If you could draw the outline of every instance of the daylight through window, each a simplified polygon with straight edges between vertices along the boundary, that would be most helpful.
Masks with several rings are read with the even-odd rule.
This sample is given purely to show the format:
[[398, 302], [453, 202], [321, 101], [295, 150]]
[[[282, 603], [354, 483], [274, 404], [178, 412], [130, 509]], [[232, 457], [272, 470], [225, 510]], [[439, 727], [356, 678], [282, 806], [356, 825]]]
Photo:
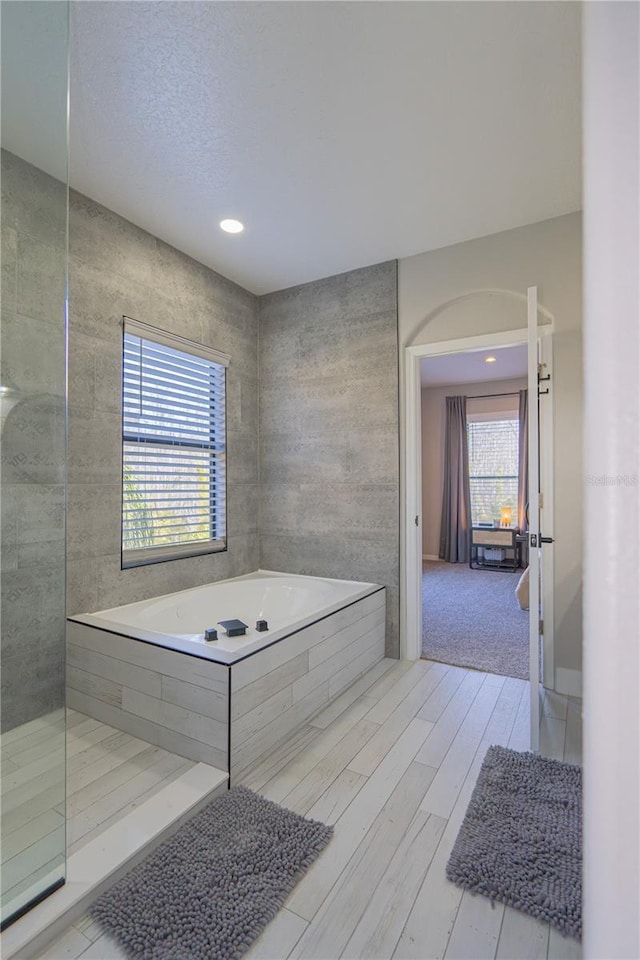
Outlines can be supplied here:
[[519, 423], [517, 418], [495, 420], [475, 420], [468, 422], [469, 476], [472, 524], [489, 523], [500, 518], [502, 507], [510, 507], [514, 524], [517, 514]]
[[225, 401], [227, 356], [125, 317], [123, 345], [123, 416], [122, 439], [123, 480], [122, 501], [122, 567], [128, 567], [226, 549], [226, 474]]

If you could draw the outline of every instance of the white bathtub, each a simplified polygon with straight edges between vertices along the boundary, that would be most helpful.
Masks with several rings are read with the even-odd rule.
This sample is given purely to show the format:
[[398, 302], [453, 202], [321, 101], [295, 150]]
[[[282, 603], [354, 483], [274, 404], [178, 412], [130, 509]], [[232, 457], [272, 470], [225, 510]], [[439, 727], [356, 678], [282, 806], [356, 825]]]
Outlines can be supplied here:
[[[75, 615], [69, 620], [224, 664], [231, 664], [348, 605], [383, 589], [378, 584], [286, 574], [260, 570], [251, 574], [93, 613]], [[245, 636], [229, 637], [218, 626], [219, 621], [238, 619], [249, 625]], [[204, 631], [209, 628], [218, 628], [218, 641], [205, 642]], [[267, 620], [269, 629], [261, 633], [255, 629], [256, 620]]]
[[[70, 707], [174, 753], [227, 770], [231, 776], [242, 775], [362, 677], [362, 693], [387, 667], [385, 661], [385, 587], [374, 584], [257, 571], [253, 574], [107, 610], [69, 617], [67, 641], [67, 702]], [[227, 637], [220, 628], [218, 641], [205, 642], [204, 631], [227, 619], [239, 619], [250, 626], [245, 637]], [[261, 633], [254, 628], [257, 619], [268, 620], [269, 630]]]

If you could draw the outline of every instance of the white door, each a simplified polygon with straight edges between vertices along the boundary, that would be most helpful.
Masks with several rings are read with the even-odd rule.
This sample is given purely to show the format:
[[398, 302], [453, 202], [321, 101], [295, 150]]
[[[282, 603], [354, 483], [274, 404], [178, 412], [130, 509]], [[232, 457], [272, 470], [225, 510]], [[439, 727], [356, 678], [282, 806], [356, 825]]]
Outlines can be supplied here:
[[530, 689], [530, 749], [536, 753], [539, 749], [540, 711], [541, 688], [540, 663], [542, 609], [541, 605], [542, 555], [540, 512], [540, 428], [539, 405], [539, 343], [537, 287], [529, 287], [527, 296], [528, 312], [528, 449], [529, 464], [528, 477], [529, 514], [529, 665]]

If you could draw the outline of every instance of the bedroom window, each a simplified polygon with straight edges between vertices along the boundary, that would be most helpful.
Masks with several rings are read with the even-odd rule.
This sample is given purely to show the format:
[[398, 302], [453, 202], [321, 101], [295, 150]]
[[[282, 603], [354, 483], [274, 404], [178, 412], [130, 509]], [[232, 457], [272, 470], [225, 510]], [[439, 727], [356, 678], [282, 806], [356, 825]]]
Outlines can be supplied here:
[[503, 507], [510, 507], [512, 518], [517, 517], [519, 423], [517, 418], [483, 420], [477, 419], [468, 421], [469, 476], [472, 524], [490, 523], [499, 518]]
[[122, 489], [122, 568], [226, 550], [226, 372], [229, 356], [131, 319], [124, 318], [123, 352]]

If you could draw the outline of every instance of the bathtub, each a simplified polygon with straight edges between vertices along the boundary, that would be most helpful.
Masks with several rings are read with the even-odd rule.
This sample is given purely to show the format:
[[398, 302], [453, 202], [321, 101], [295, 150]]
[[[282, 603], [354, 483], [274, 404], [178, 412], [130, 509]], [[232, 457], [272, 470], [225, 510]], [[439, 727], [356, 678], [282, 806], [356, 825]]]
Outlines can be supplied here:
[[[189, 654], [226, 664], [230, 664], [265, 647], [306, 626], [315, 620], [382, 589], [377, 584], [287, 574], [260, 570], [255, 573], [93, 613], [74, 616], [71, 620]], [[222, 620], [239, 619], [249, 626], [245, 636], [229, 637], [218, 627], [218, 640], [211, 642], [205, 640], [204, 633], [207, 628], [216, 628]], [[260, 633], [255, 627], [257, 620], [267, 620], [268, 630]]]
[[[114, 608], [69, 617], [67, 645], [67, 702], [70, 707], [180, 755], [238, 774], [248, 772], [271, 750], [328, 706], [383, 659], [385, 642], [385, 588], [379, 584], [293, 575], [260, 570], [252, 574]], [[228, 619], [239, 619], [249, 626], [245, 636], [229, 637], [218, 624]], [[218, 630], [218, 640], [206, 641], [204, 634], [210, 627]], [[255, 628], [257, 620], [267, 620], [268, 630], [261, 632]]]

